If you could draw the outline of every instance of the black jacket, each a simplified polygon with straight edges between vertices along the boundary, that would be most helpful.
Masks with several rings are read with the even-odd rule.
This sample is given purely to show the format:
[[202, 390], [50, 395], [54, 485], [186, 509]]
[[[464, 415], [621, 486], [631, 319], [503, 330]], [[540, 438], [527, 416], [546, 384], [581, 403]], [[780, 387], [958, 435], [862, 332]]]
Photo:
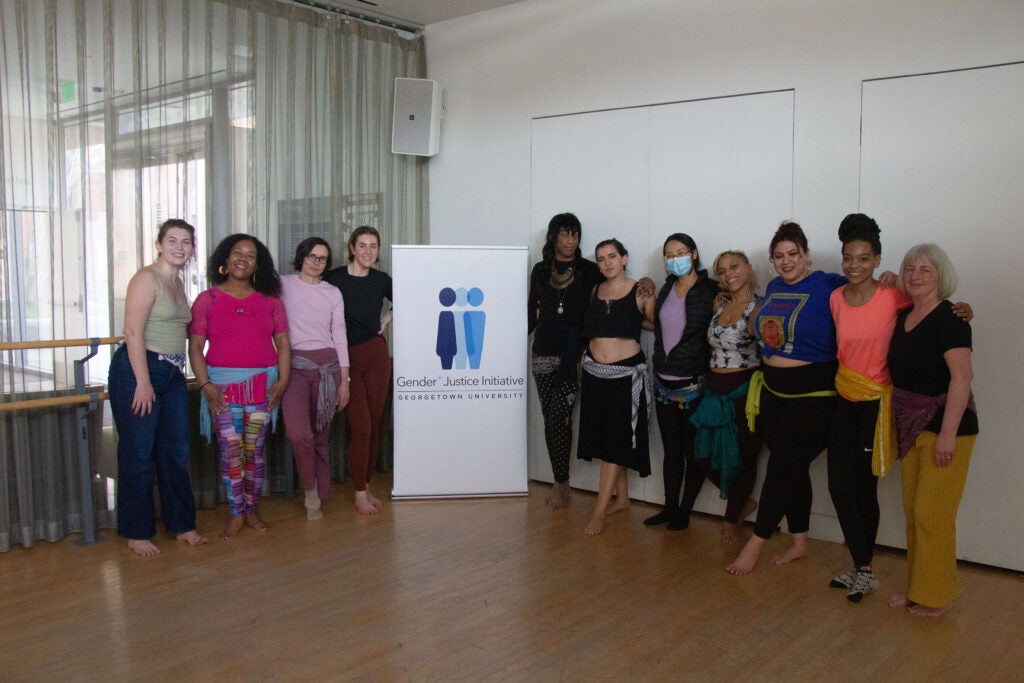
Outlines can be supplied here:
[[678, 278], [671, 274], [657, 296], [654, 324], [655, 338], [653, 361], [654, 373], [680, 377], [688, 377], [704, 375], [708, 372], [710, 354], [707, 333], [710, 322], [714, 312], [713, 304], [719, 289], [717, 282], [709, 277], [706, 270], [698, 270], [698, 280], [686, 295], [686, 325], [681, 339], [675, 347], [667, 351], [664, 347], [659, 313], [664, 302]]

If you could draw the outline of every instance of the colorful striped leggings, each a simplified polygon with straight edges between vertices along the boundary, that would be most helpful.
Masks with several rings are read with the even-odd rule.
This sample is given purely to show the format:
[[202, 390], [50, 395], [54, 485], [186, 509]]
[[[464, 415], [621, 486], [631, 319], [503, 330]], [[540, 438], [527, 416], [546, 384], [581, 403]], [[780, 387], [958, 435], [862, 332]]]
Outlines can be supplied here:
[[229, 409], [214, 417], [220, 454], [221, 474], [233, 516], [253, 514], [257, 507], [265, 470], [263, 453], [269, 420], [268, 404], [265, 399], [262, 403], [246, 405], [227, 403]]

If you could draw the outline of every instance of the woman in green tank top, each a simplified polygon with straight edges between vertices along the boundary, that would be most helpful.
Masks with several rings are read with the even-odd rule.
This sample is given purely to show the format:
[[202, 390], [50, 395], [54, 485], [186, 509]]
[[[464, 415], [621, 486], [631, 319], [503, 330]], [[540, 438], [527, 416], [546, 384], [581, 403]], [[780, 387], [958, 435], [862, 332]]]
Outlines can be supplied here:
[[194, 501], [188, 471], [190, 449], [187, 398], [184, 372], [186, 331], [192, 314], [179, 273], [195, 254], [194, 228], [182, 219], [172, 219], [161, 224], [156, 245], [159, 256], [156, 262], [141, 269], [129, 282], [125, 302], [124, 342], [117, 347], [111, 362], [108, 381], [112, 411], [119, 438], [118, 449], [117, 512], [119, 535], [127, 539], [129, 548], [140, 556], [153, 556], [161, 551], [151, 540], [155, 533], [153, 490], [154, 474], [159, 485], [163, 520], [168, 533], [192, 546], [208, 543], [196, 530]]

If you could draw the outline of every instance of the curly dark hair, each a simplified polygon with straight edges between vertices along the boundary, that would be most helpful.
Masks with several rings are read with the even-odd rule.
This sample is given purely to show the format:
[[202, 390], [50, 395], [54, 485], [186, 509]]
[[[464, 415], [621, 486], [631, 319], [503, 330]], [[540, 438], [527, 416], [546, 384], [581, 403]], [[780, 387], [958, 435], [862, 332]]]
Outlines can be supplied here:
[[771, 241], [768, 253], [771, 258], [775, 248], [780, 242], [786, 241], [790, 241], [797, 245], [802, 252], [807, 252], [809, 248], [807, 239], [801, 227], [798, 223], [791, 221], [785, 221], [780, 224]]
[[[553, 216], [549, 222], [544, 245], [542, 249], [542, 260], [545, 262], [550, 262], [554, 260], [554, 246], [559, 233], [563, 230], [580, 237], [582, 236], [582, 230], [580, 221], [573, 213], [562, 213]], [[575, 254], [575, 259], [579, 259], [583, 256], [578, 245]]]
[[328, 242], [322, 238], [317, 236], [311, 236], [301, 241], [297, 246], [294, 260], [292, 265], [296, 272], [301, 272], [302, 268], [303, 262], [315, 246], [322, 245], [327, 249], [327, 259], [324, 270], [325, 273], [331, 269], [332, 265], [332, 250]]
[[842, 221], [838, 230], [839, 239], [844, 245], [852, 241], [864, 241], [871, 246], [873, 254], [877, 256], [881, 254], [880, 229], [876, 221], [867, 215], [860, 213], [853, 213], [846, 216]]
[[220, 272], [221, 266], [226, 266], [229, 255], [236, 244], [241, 241], [248, 240], [255, 245], [257, 252], [257, 263], [256, 270], [253, 276], [253, 286], [256, 291], [267, 296], [280, 296], [281, 290], [281, 284], [279, 275], [275, 268], [273, 257], [265, 245], [257, 238], [251, 235], [242, 233], [237, 233], [228, 236], [221, 241], [209, 258], [207, 268], [207, 280], [212, 285], [217, 285], [227, 281], [227, 275]]

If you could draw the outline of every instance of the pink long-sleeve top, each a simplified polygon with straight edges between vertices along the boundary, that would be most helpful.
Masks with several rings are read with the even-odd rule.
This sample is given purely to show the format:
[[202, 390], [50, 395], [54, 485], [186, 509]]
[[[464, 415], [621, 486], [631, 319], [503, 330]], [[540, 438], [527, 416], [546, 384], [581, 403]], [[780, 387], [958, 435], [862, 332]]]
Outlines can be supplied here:
[[343, 367], [349, 367], [349, 362], [343, 298], [338, 288], [328, 283], [309, 284], [302, 281], [297, 275], [282, 276], [282, 300], [287, 313], [291, 348], [297, 351], [336, 348], [339, 364]]

